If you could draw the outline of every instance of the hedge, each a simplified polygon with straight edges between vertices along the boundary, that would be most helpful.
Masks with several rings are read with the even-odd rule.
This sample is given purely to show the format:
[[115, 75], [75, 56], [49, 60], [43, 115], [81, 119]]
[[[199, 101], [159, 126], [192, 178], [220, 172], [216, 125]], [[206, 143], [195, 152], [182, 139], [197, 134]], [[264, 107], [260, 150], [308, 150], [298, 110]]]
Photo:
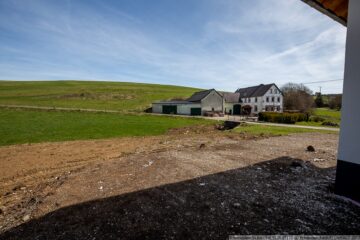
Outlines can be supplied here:
[[261, 121], [279, 123], [289, 123], [293, 124], [300, 121], [308, 121], [308, 115], [304, 113], [287, 113], [267, 112], [261, 112], [260, 111], [258, 120]]

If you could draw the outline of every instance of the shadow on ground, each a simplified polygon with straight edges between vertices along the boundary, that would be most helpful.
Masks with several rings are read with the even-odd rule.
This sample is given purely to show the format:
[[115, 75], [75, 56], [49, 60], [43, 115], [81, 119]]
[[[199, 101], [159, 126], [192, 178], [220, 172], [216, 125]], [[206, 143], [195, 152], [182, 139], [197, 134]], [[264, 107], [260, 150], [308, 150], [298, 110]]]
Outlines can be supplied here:
[[360, 208], [333, 195], [332, 190], [332, 185], [335, 175], [335, 168], [323, 169], [318, 168], [308, 162], [285, 157], [246, 167], [201, 177], [190, 180], [152, 188], [108, 198], [96, 200], [67, 207], [60, 209], [16, 227], [1, 235], [0, 239], [173, 239], [225, 239], [232, 234], [360, 234]]

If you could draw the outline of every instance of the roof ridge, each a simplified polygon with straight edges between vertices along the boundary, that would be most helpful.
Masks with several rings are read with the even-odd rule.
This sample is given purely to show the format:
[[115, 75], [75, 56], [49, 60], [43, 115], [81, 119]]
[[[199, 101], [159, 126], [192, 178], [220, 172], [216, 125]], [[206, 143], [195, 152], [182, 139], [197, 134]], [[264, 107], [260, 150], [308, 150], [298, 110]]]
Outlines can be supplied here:
[[267, 84], [261, 84], [244, 88], [238, 88], [236, 92], [238, 92], [242, 95], [241, 97], [249, 98], [250, 97], [255, 97], [264, 95], [269, 88], [274, 85], [277, 87], [275, 83], [271, 83]]

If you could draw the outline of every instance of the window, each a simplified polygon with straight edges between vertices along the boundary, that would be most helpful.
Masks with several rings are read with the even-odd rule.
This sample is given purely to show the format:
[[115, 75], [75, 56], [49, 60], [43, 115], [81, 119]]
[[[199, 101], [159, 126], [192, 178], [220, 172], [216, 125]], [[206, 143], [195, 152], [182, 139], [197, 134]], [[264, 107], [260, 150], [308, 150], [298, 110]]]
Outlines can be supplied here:
[[270, 94], [274, 93], [273, 92], [271, 88], [270, 90]]
[[248, 98], [248, 102], [250, 103], [251, 102], [251, 98]]
[[214, 108], [212, 108], [213, 113], [214, 112]]
[[257, 103], [257, 97], [255, 97], [255, 103]]
[[274, 93], [277, 94], [277, 89], [276, 90], [275, 88]]
[[269, 102], [269, 97], [266, 97], [266, 102]]
[[277, 98], [278, 102], [280, 102], [280, 97]]
[[257, 112], [258, 110], [257, 105], [254, 106], [254, 111]]
[[273, 96], [272, 98], [272, 102], [275, 102], [275, 98]]

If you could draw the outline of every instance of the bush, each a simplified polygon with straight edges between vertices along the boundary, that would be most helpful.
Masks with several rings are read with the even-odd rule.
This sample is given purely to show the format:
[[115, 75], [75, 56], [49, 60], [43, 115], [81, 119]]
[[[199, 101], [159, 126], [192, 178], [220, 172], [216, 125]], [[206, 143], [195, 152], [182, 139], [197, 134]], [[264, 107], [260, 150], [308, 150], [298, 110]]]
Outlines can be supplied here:
[[331, 97], [329, 101], [329, 108], [331, 109], [335, 109], [339, 110], [341, 109], [342, 101], [342, 95], [338, 95]]
[[339, 126], [339, 124], [333, 122], [327, 121], [326, 121], [321, 124], [324, 126], [340, 127]]
[[300, 121], [307, 121], [308, 119], [308, 115], [303, 113], [286, 113], [266, 112], [260, 112], [259, 115], [259, 121], [271, 122], [278, 123], [289, 123], [293, 124]]
[[317, 122], [321, 122], [325, 121], [325, 119], [321, 117], [317, 116], [312, 116], [311, 118], [310, 116], [310, 121]]

